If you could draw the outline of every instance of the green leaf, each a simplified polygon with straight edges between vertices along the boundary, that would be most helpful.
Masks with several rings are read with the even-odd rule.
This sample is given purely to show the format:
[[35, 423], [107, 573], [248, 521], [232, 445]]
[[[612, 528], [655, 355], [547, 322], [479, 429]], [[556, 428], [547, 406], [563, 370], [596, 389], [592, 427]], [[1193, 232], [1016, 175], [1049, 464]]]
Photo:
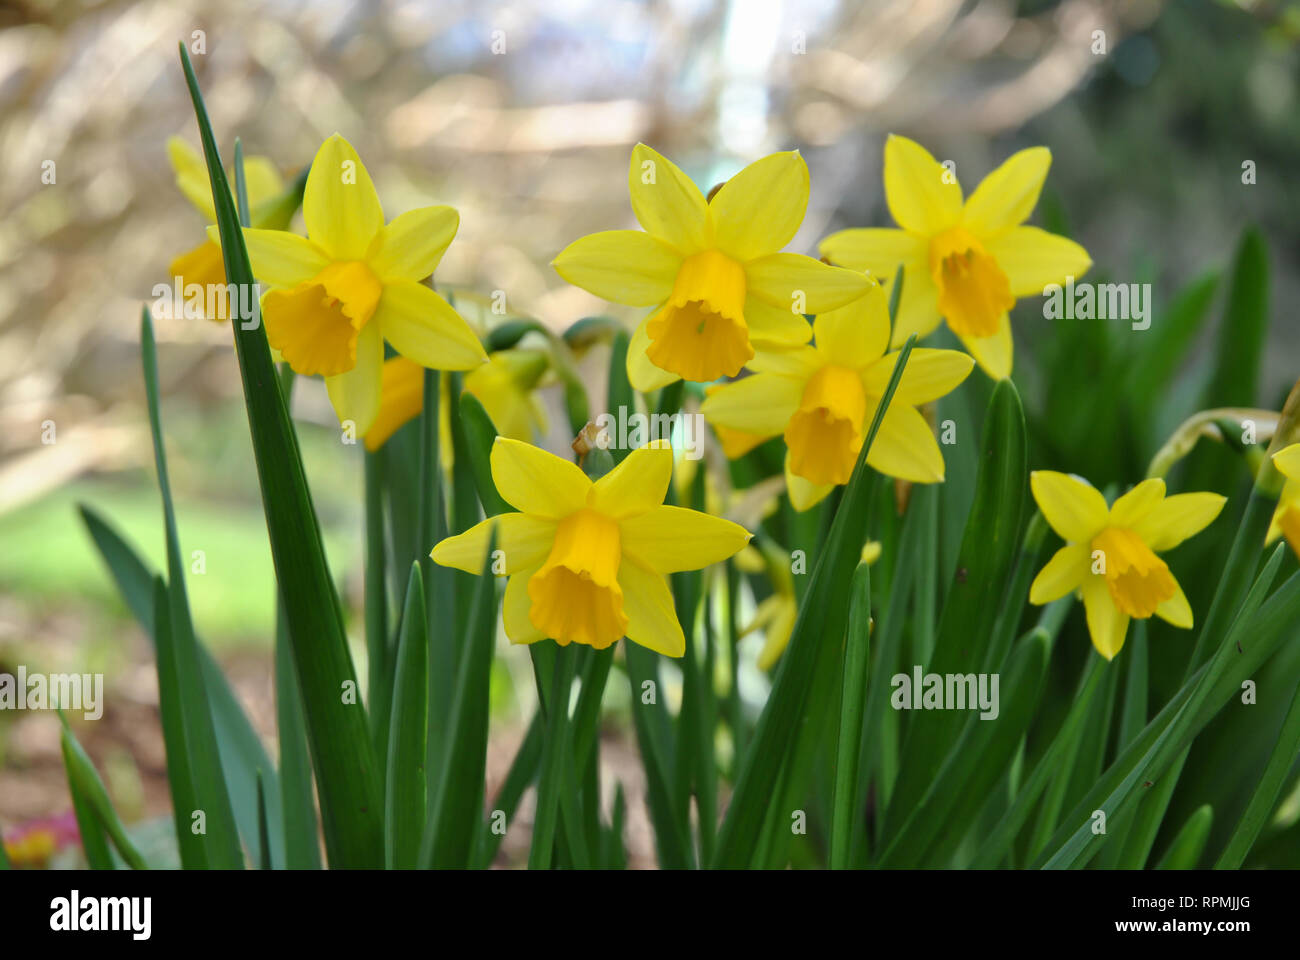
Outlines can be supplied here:
[[[526, 789], [536, 778], [541, 759], [544, 734], [544, 717], [539, 709], [533, 716], [524, 737], [517, 750], [502, 786], [493, 802], [494, 813], [499, 810], [504, 816], [505, 825], [511, 821]], [[485, 869], [492, 864], [504, 835], [493, 830], [479, 831], [480, 842], [473, 864], [476, 869]]]
[[509, 320], [493, 328], [488, 334], [485, 345], [487, 350], [491, 352], [506, 350], [514, 347], [527, 333], [536, 332], [550, 338], [550, 331], [544, 325], [534, 320]]
[[1213, 812], [1210, 805], [1203, 805], [1195, 811], [1178, 832], [1164, 856], [1156, 866], [1157, 870], [1182, 870], [1195, 868], [1206, 845], [1213, 819]]
[[1055, 778], [1064, 765], [1064, 757], [1075, 749], [1075, 744], [1089, 711], [1093, 696], [1107, 667], [1107, 662], [1094, 651], [1090, 651], [1078, 692], [1061, 727], [1029, 777], [1020, 787], [1010, 808], [1003, 814], [977, 851], [970, 865], [976, 869], [991, 869], [999, 865], [1010, 849], [1018, 832], [1034, 809], [1039, 797], [1051, 779]]
[[1238, 245], [1231, 274], [1225, 311], [1214, 355], [1217, 359], [1203, 407], [1208, 408], [1224, 406], [1252, 406], [1256, 401], [1262, 356], [1268, 328], [1269, 272], [1267, 247], [1261, 233], [1253, 227], [1244, 231]]
[[913, 334], [903, 346], [859, 454], [855, 469], [832, 522], [830, 533], [819, 553], [788, 646], [781, 658], [769, 697], [741, 766], [731, 803], [719, 833], [714, 867], [734, 868], [747, 866], [763, 827], [765, 814], [780, 775], [782, 764], [810, 712], [809, 693], [823, 648], [829, 646], [838, 651], [847, 627], [848, 606], [835, 600], [848, 595], [865, 539], [870, 502], [866, 458], [904, 370], [916, 338]]
[[1215, 869], [1239, 869], [1244, 861], [1272, 813], [1284, 785], [1289, 777], [1300, 747], [1300, 686], [1298, 684], [1267, 763], [1244, 814], [1238, 822], [1224, 850], [1215, 865]]
[[[266, 771], [264, 785], [269, 805], [273, 807], [280, 803], [281, 787], [267, 752], [215, 659], [196, 637], [199, 663], [213, 718], [221, 764], [240, 831], [246, 845], [251, 849], [257, 837], [256, 774], [258, 770]], [[97, 550], [103, 559], [126, 605], [152, 642], [154, 638], [153, 573], [130, 544], [90, 506], [81, 504], [79, 512]], [[285, 864], [285, 836], [280, 824], [273, 822], [270, 835], [273, 861], [277, 866]]]
[[569, 697], [575, 672], [575, 650], [557, 645], [549, 675], [534, 656], [534, 666], [539, 687], [544, 687], [549, 678], [549, 692], [544, 701], [547, 714], [536, 812], [528, 864], [530, 869], [548, 869], [551, 865], [559, 808], [566, 749], [569, 742]]
[[364, 595], [364, 617], [367, 652], [368, 690], [367, 702], [376, 756], [381, 762], [381, 775], [386, 767], [388, 735], [393, 684], [393, 669], [389, 653], [388, 599], [386, 580], [386, 550], [384, 526], [383, 496], [385, 459], [381, 453], [367, 451], [364, 456], [365, 514]]
[[385, 864], [390, 869], [410, 869], [418, 866], [420, 845], [425, 826], [427, 809], [426, 738], [428, 731], [428, 644], [423, 585], [419, 564], [412, 564], [400, 629], [388, 746], [387, 781], [385, 808]]
[[259, 771], [257, 778], [257, 792], [259, 819], [259, 847], [260, 853], [259, 868], [263, 870], [271, 870], [273, 867], [270, 856], [269, 825], [269, 819], [261, 771]]
[[846, 869], [849, 865], [854, 821], [862, 814], [863, 798], [859, 791], [858, 768], [861, 747], [871, 626], [870, 587], [870, 573], [867, 564], [860, 564], [854, 574], [842, 673], [843, 681], [835, 774], [830, 860], [831, 869]]
[[496, 635], [496, 586], [492, 568], [496, 539], [495, 530], [489, 542], [484, 566], [475, 586], [466, 633], [467, 646], [462, 652], [453, 698], [444, 771], [439, 779], [440, 789], [423, 843], [422, 865], [438, 868], [464, 868], [470, 864], [476, 827], [482, 815], [488, 740], [491, 669]]
[[103, 783], [88, 756], [77, 740], [61, 710], [61, 746], [75, 811], [88, 863], [92, 869], [113, 869], [114, 865], [104, 840], [105, 836], [110, 838], [125, 862], [134, 870], [148, 869], [145, 860], [129, 837], [113, 807]]
[[1033, 718], [1043, 687], [1043, 680], [1055, 637], [1040, 625], [1019, 641], [1001, 675], [996, 719], [965, 713], [965, 726], [932, 783], [895, 835], [879, 861], [882, 868], [946, 862], [993, 791], [999, 777], [1003, 776]]
[[[144, 378], [158, 483], [162, 499], [170, 584], [164, 587], [156, 580], [154, 628], [160, 703], [166, 698], [175, 706], [169, 713], [175, 728], [167, 747], [169, 775], [173, 777], [173, 802], [177, 801], [176, 780], [186, 781], [180, 796], [187, 802], [175, 811], [178, 828], [190, 837], [180, 846], [185, 867], [242, 868], [245, 860], [223, 771], [185, 588], [187, 568], [182, 558], [169, 481], [161, 421], [156, 350], [150, 313], [146, 307], [142, 312], [141, 345]], [[202, 811], [207, 832], [195, 837], [189, 826], [192, 814]], [[160, 589], [165, 608], [157, 604]], [[173, 762], [178, 770], [172, 775]]]
[[[273, 556], [301, 690], [318, 789], [329, 864], [342, 867], [378, 867], [383, 863], [382, 785], [344, 629], [340, 604], [327, 564], [296, 437], [274, 371], [263, 325], [238, 322], [232, 324]], [[245, 244], [199, 86], [184, 45], [179, 48], [198, 123], [213, 193], [227, 281], [248, 288], [254, 281]]]
[[[283, 835], [284, 863], [288, 869], [320, 869], [321, 863], [314, 784], [301, 692], [294, 664], [283, 603], [278, 601], [275, 646], [275, 676], [281, 788], [279, 828]], [[268, 805], [274, 809], [277, 800], [268, 792]], [[270, 822], [272, 831], [277, 830], [277, 821], [273, 817]]]
[[[947, 591], [932, 660], [926, 666], [928, 672], [943, 675], [976, 672], [984, 665], [997, 611], [1018, 549], [1027, 485], [1025, 423], [1019, 397], [1012, 381], [1002, 380], [995, 387], [987, 410], [980, 447], [981, 455], [975, 496], [964, 533], [955, 579]], [[910, 814], [936, 776], [965, 719], [959, 711], [921, 711], [908, 718], [908, 730], [902, 747], [903, 762], [885, 818], [885, 833], [890, 833]]]
[[[1102, 809], [1109, 820], [1131, 805], [1138, 784], [1152, 784], [1210, 720], [1247, 677], [1264, 662], [1300, 613], [1300, 574], [1293, 575], [1271, 598], [1261, 600], [1271, 583], [1274, 564], [1256, 582], [1212, 661], [1194, 672], [1175, 697], [1120, 756], [1070, 814], [1047, 847], [1051, 853], [1042, 864], [1055, 869], [1085, 864], [1105, 839], [1091, 833], [1092, 811]], [[1286, 546], [1279, 544], [1275, 560]]]
[[487, 517], [513, 511], [498, 493], [491, 475], [490, 453], [498, 433], [487, 412], [478, 398], [468, 393], [461, 395], [459, 412], [465, 435], [470, 467], [472, 471], [479, 499]]

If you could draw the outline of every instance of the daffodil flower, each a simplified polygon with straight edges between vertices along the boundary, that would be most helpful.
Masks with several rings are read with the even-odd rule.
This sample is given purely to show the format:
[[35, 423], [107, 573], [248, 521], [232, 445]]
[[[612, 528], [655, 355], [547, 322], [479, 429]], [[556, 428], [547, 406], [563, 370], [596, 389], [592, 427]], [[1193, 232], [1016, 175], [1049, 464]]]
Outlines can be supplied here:
[[754, 345], [792, 346], [808, 342], [802, 314], [834, 309], [858, 297], [867, 287], [862, 275], [832, 267], [804, 255], [778, 252], [792, 240], [803, 219], [809, 198], [809, 173], [798, 152], [776, 153], [752, 163], [726, 182], [709, 201], [678, 167], [642, 143], [633, 149], [628, 180], [633, 211], [644, 230], [602, 231], [577, 240], [558, 255], [552, 265], [565, 280], [607, 300], [631, 306], [656, 308], [639, 324], [629, 346], [627, 368], [632, 386], [646, 392], [681, 379], [704, 382], [735, 375], [754, 356]]
[[[481, 402], [500, 435], [528, 442], [547, 429], [546, 412], [535, 391], [539, 380], [548, 368], [548, 356], [541, 350], [503, 350], [490, 354], [486, 363], [469, 372], [463, 382], [464, 391], [473, 395]], [[423, 408], [423, 366], [399, 355], [385, 360], [382, 375], [380, 411], [364, 438], [365, 446], [372, 452], [379, 449], [398, 429], [420, 414]]]
[[[182, 138], [173, 136], [167, 141], [167, 152], [180, 190], [209, 225], [216, 223], [216, 217], [206, 164], [195, 148]], [[205, 239], [201, 244], [175, 258], [169, 266], [169, 273], [187, 285], [196, 284], [206, 287], [226, 284], [224, 264], [219, 244], [214, 239]], [[244, 160], [245, 183], [251, 215], [256, 224], [261, 210], [283, 192], [284, 184], [274, 163], [266, 157], [250, 156]], [[207, 318], [218, 322], [230, 317], [226, 310], [224, 315]]]
[[432, 206], [409, 211], [385, 225], [382, 207], [368, 172], [350, 144], [336, 133], [325, 141], [315, 157], [304, 190], [303, 209], [307, 238], [281, 231], [246, 229], [245, 236], [255, 276], [273, 288], [262, 296], [262, 314], [269, 343], [298, 374], [323, 376], [340, 422], [353, 421], [359, 434], [367, 433], [379, 413], [385, 340], [400, 354], [430, 369], [469, 370], [485, 362], [487, 356], [472, 330], [441, 296], [419, 281], [431, 275], [458, 229], [459, 215], [449, 206]]
[[1273, 455], [1272, 460], [1274, 465], [1287, 479], [1281, 491], [1266, 542], [1271, 543], [1281, 536], [1285, 536], [1293, 551], [1300, 557], [1300, 444], [1291, 444]]
[[563, 645], [580, 642], [602, 650], [623, 637], [667, 656], [681, 657], [686, 648], [666, 574], [702, 568], [733, 555], [749, 541], [749, 532], [733, 522], [688, 509], [662, 504], [672, 476], [673, 450], [663, 441], [631, 452], [623, 462], [594, 483], [573, 463], [525, 443], [498, 437], [489, 457], [494, 484], [504, 500], [519, 511], [489, 518], [464, 533], [441, 541], [430, 554], [436, 563], [474, 573], [482, 571], [493, 528], [502, 563], [497, 575], [509, 576], [503, 603], [504, 631], [514, 644], [529, 644], [548, 637]]
[[1194, 625], [1191, 607], [1179, 584], [1157, 552], [1170, 550], [1208, 526], [1219, 514], [1227, 498], [1207, 491], [1166, 496], [1165, 482], [1158, 478], [1144, 480], [1108, 507], [1101, 493], [1080, 477], [1053, 471], [1036, 471], [1031, 474], [1031, 490], [1046, 521], [1065, 542], [1033, 581], [1029, 602], [1038, 605], [1049, 603], [1075, 590], [1081, 590], [1090, 637], [1097, 651], [1109, 661], [1121, 650], [1130, 619], [1158, 616], [1178, 628], [1189, 629]]
[[966, 201], [956, 177], [920, 145], [901, 136], [890, 135], [884, 148], [884, 186], [890, 213], [900, 229], [848, 229], [828, 236], [820, 245], [821, 254], [835, 263], [891, 279], [901, 264], [905, 273], [892, 344], [897, 348], [914, 332], [925, 338], [943, 319], [990, 376], [998, 380], [1011, 376], [1013, 348], [1008, 313], [1017, 299], [1042, 293], [1047, 286], [1082, 276], [1092, 264], [1088, 253], [1077, 243], [1039, 228], [1023, 225], [1035, 206], [1051, 161], [1050, 151], [1042, 146], [1017, 152], [985, 178]]
[[[789, 496], [796, 510], [806, 510], [849, 480], [874, 413], [892, 375], [898, 353], [887, 353], [889, 336], [888, 312], [881, 286], [872, 282], [866, 295], [844, 307], [817, 316], [813, 325], [814, 344], [791, 349], [758, 353], [750, 365], [756, 373], [709, 394], [700, 410], [715, 428], [741, 432], [750, 439], [784, 434], [787, 450], [785, 469]], [[884, 474], [915, 482], [938, 482], [944, 479], [944, 462], [932, 430], [916, 407], [949, 393], [968, 376], [975, 362], [959, 351], [914, 348], [867, 458], [868, 465]], [[732, 450], [745, 445], [732, 437]]]

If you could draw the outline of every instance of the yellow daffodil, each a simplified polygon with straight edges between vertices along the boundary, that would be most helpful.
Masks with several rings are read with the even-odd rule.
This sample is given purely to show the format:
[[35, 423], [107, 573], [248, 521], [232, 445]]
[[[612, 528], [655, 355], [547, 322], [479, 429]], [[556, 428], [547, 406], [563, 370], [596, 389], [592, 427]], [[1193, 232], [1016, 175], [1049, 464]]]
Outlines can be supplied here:
[[459, 227], [457, 211], [444, 205], [411, 210], [385, 225], [382, 207], [368, 172], [349, 143], [336, 133], [325, 141], [315, 157], [304, 189], [303, 210], [308, 238], [280, 231], [249, 229], [244, 231], [256, 279], [273, 287], [262, 297], [262, 313], [269, 342], [298, 374], [323, 376], [340, 422], [353, 421], [359, 434], [367, 433], [379, 413], [385, 340], [400, 354], [431, 369], [462, 370], [475, 368], [487, 360], [482, 346], [467, 324], [436, 292], [419, 281], [431, 275]]
[[1272, 456], [1273, 464], [1287, 479], [1281, 492], [1268, 535], [1267, 542], [1271, 543], [1281, 536], [1285, 536], [1293, 551], [1300, 557], [1300, 444], [1291, 444]]
[[529, 644], [550, 636], [563, 646], [575, 641], [602, 650], [623, 637], [668, 656], [682, 657], [686, 644], [666, 577], [668, 573], [702, 568], [734, 554], [748, 542], [750, 534], [737, 524], [693, 510], [662, 504], [672, 475], [673, 453], [664, 441], [631, 452], [623, 462], [595, 483], [571, 462], [527, 444], [498, 437], [489, 458], [494, 484], [504, 500], [519, 511], [489, 518], [464, 533], [441, 541], [431, 553], [434, 562], [477, 574], [482, 571], [493, 528], [501, 554], [498, 575], [509, 576], [503, 603], [504, 630], [513, 644]]
[[[197, 150], [182, 138], [173, 136], [167, 141], [167, 149], [178, 187], [192, 205], [205, 219], [208, 224], [215, 224], [216, 218], [207, 167]], [[169, 266], [169, 273], [186, 285], [197, 284], [206, 287], [226, 284], [225, 269], [219, 244], [212, 239], [205, 239], [202, 243], [174, 259]], [[283, 192], [284, 184], [274, 163], [266, 157], [250, 156], [244, 160], [245, 183], [252, 220], [257, 226], [263, 210]], [[230, 315], [228, 310], [219, 310], [218, 315], [207, 318], [215, 321], [228, 320]]]
[[[545, 352], [530, 350], [506, 350], [489, 355], [488, 362], [469, 372], [463, 382], [464, 391], [475, 396], [483, 405], [500, 435], [527, 442], [533, 441], [538, 432], [545, 432], [547, 421], [545, 410], [535, 392], [537, 384], [549, 365]], [[365, 446], [372, 452], [379, 449], [401, 427], [420, 414], [423, 408], [423, 366], [397, 355], [385, 361], [382, 374], [380, 411], [365, 436]]]
[[1081, 590], [1091, 639], [1097, 651], [1109, 661], [1121, 650], [1130, 619], [1158, 616], [1178, 628], [1191, 629], [1193, 622], [1192, 607], [1168, 567], [1155, 553], [1170, 550], [1208, 526], [1219, 514], [1227, 498], [1205, 491], [1165, 497], [1165, 482], [1158, 478], [1144, 480], [1108, 507], [1101, 493], [1080, 477], [1053, 471], [1036, 471], [1031, 474], [1031, 489], [1045, 520], [1065, 542], [1037, 576], [1030, 590], [1030, 603], [1047, 604], [1077, 589]]
[[656, 308], [638, 325], [628, 351], [627, 369], [632, 386], [646, 392], [680, 379], [705, 382], [734, 375], [754, 356], [754, 344], [793, 346], [807, 342], [807, 328], [801, 315], [834, 309], [856, 299], [867, 287], [862, 275], [832, 267], [804, 255], [778, 252], [792, 240], [803, 219], [809, 198], [809, 173], [798, 152], [776, 153], [752, 163], [726, 182], [709, 201], [679, 168], [643, 143], [632, 151], [629, 179], [632, 209], [644, 230], [615, 230], [593, 234], [575, 241], [556, 257], [553, 266], [565, 280], [607, 300], [631, 306]]
[[891, 215], [900, 229], [848, 229], [829, 236], [819, 245], [822, 255], [838, 265], [867, 270], [890, 282], [901, 263], [905, 273], [892, 345], [900, 346], [912, 332], [926, 337], [943, 318], [991, 378], [1002, 379], [1011, 374], [1013, 349], [1008, 313], [1018, 298], [1041, 294], [1046, 286], [1081, 277], [1092, 264], [1088, 254], [1078, 243], [1024, 223], [1035, 206], [1051, 161], [1050, 151], [1042, 146], [1017, 152], [985, 178], [966, 201], [955, 175], [916, 142], [891, 134], [884, 148], [884, 188]]
[[[813, 325], [814, 344], [780, 351], [759, 352], [749, 366], [757, 372], [708, 395], [700, 410], [714, 427], [763, 438], [783, 434], [788, 448], [785, 469], [791, 503], [802, 512], [822, 500], [835, 485], [847, 484], [876, 409], [890, 379], [898, 353], [887, 354], [890, 322], [882, 288], [872, 281], [866, 295], [844, 307], [817, 316]], [[944, 462], [932, 430], [916, 407], [949, 393], [968, 376], [974, 364], [970, 357], [957, 351], [914, 348], [867, 458], [868, 465], [885, 474], [916, 482], [938, 482], [944, 479]], [[732, 450], [744, 447], [732, 437]]]

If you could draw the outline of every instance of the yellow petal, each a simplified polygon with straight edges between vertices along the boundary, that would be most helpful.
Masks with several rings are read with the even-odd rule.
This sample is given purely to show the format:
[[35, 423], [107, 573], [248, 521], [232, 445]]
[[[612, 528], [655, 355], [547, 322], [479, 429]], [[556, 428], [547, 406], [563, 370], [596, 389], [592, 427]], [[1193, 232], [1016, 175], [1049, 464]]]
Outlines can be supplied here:
[[1159, 552], [1171, 549], [1208, 526], [1219, 514], [1226, 502], [1226, 498], [1218, 494], [1207, 492], [1192, 492], [1168, 497], [1155, 506], [1134, 526], [1133, 530], [1147, 545], [1152, 551]]
[[987, 176], [979, 185], [966, 202], [962, 215], [963, 227], [982, 238], [989, 237], [1020, 224], [1031, 214], [1036, 204], [1051, 163], [1051, 153], [1046, 147], [1035, 147], [1017, 152]]
[[1077, 279], [1085, 274], [1092, 264], [1087, 251], [1074, 241], [1032, 226], [1019, 226], [986, 241], [984, 249], [997, 260], [998, 265], [1008, 278], [1011, 295], [1017, 298], [1042, 294], [1048, 285], [1063, 285], [1069, 276]]
[[879, 430], [867, 455], [867, 463], [874, 469], [883, 474], [917, 483], [941, 482], [945, 472], [943, 458], [930, 426], [915, 408], [894, 401], [883, 416]]
[[480, 342], [466, 322], [443, 298], [430, 288], [411, 280], [402, 280], [386, 285], [372, 322], [382, 328], [383, 335], [399, 353], [431, 369], [450, 370], [474, 369], [486, 361], [486, 354]]
[[1110, 510], [1110, 524], [1119, 527], [1133, 529], [1164, 499], [1166, 487], [1164, 481], [1159, 478], [1148, 478], [1135, 486], [1116, 500]]
[[424, 367], [404, 357], [398, 356], [385, 360], [381, 378], [381, 401], [380, 410], [370, 429], [365, 433], [364, 442], [367, 450], [373, 452], [381, 448], [396, 431], [420, 414], [423, 408], [423, 391]]
[[1175, 582], [1176, 590], [1174, 596], [1163, 602], [1157, 607], [1155, 614], [1172, 625], [1184, 629], [1191, 629], [1194, 624], [1193, 612], [1181, 586]]
[[537, 447], [499, 436], [495, 441], [490, 455], [491, 473], [498, 492], [510, 505], [523, 512], [556, 519], [563, 518], [585, 506], [591, 482], [576, 465]]
[[618, 580], [623, 592], [623, 609], [628, 619], [626, 636], [630, 640], [666, 656], [681, 657], [685, 652], [685, 637], [676, 616], [672, 595], [664, 575], [648, 570], [625, 556], [619, 569]]
[[244, 159], [245, 184], [250, 210], [255, 219], [257, 215], [257, 208], [278, 197], [285, 190], [283, 179], [276, 164], [267, 157], [251, 156]]
[[1030, 472], [1031, 490], [1042, 514], [1054, 531], [1068, 543], [1088, 543], [1108, 523], [1109, 513], [1105, 500], [1101, 493], [1081, 478], [1056, 471], [1041, 470]]
[[530, 618], [531, 600], [528, 591], [528, 583], [539, 568], [539, 564], [510, 576], [504, 593], [502, 617], [504, 629], [508, 639], [514, 644], [530, 644], [545, 639], [544, 634], [534, 626]]
[[622, 519], [619, 523], [624, 553], [646, 568], [662, 573], [699, 569], [732, 556], [747, 544], [751, 535], [739, 524], [698, 511], [669, 505], [661, 505], [642, 513]]
[[[315, 277], [329, 265], [329, 259], [319, 247], [307, 239], [284, 231], [255, 229], [244, 229], [244, 238], [254, 275], [260, 282], [274, 286], [291, 287]], [[209, 236], [217, 241], [216, 226], [209, 228]]]
[[384, 282], [395, 280], [421, 280], [433, 274], [445, 251], [457, 233], [459, 222], [458, 211], [446, 205], [419, 208], [400, 215], [379, 232], [368, 255], [369, 265]]
[[683, 257], [674, 250], [647, 232], [629, 230], [612, 230], [592, 234], [574, 241], [554, 259], [552, 266], [566, 281], [606, 300], [631, 306], [647, 306], [661, 304], [670, 297]]
[[1058, 550], [1039, 573], [1031, 585], [1029, 599], [1032, 604], [1039, 605], [1047, 604], [1077, 589], [1090, 571], [1090, 547], [1087, 543], [1066, 544]]
[[1300, 480], [1300, 443], [1294, 443], [1273, 454], [1272, 460], [1275, 467], [1286, 477]]
[[928, 241], [924, 238], [895, 228], [855, 228], [835, 232], [819, 243], [819, 254], [837, 265], [860, 271], [868, 271], [885, 284], [892, 279], [899, 265], [916, 265], [924, 270], [928, 257]]
[[890, 334], [889, 326], [888, 305], [881, 286], [873, 281], [865, 294], [840, 308], [820, 313], [815, 318], [813, 327], [817, 350], [831, 362], [856, 369], [864, 369], [883, 356], [887, 348]]
[[771, 670], [788, 645], [797, 617], [798, 608], [796, 602], [791, 598], [774, 594], [763, 601], [760, 607], [771, 604], [763, 612], [765, 616], [764, 630], [766, 639], [763, 648], [760, 652], [757, 664], [761, 670]]
[[933, 158], [931, 154], [914, 141], [898, 135], [891, 135], [886, 142], [884, 153], [884, 182], [887, 204], [896, 223], [905, 230], [922, 235], [933, 235], [956, 224], [962, 212], [962, 191], [954, 176]]
[[704, 248], [707, 242], [708, 212], [706, 200], [696, 185], [676, 165], [645, 144], [638, 143], [632, 151], [629, 172], [629, 190], [632, 207], [638, 221], [647, 232], [670, 246], [684, 257]]
[[[169, 271], [172, 276], [180, 279], [185, 286], [197, 284], [204, 289], [204, 303], [209, 285], [224, 285], [226, 281], [223, 256], [219, 243], [208, 240], [174, 259], [169, 266]], [[212, 321], [230, 317], [228, 310], [218, 309], [217, 313], [223, 313], [224, 317], [219, 316], [209, 317]], [[228, 309], [228, 295], [221, 298]]]
[[372, 242], [384, 225], [384, 217], [378, 196], [369, 174], [353, 147], [337, 133], [327, 139], [316, 154], [305, 186], [303, 212], [309, 238], [335, 260], [362, 260]]
[[701, 412], [709, 422], [727, 428], [764, 436], [774, 436], [783, 432], [792, 415], [799, 407], [804, 388], [804, 381], [774, 374], [756, 374], [724, 386], [707, 396], [701, 407]]
[[780, 251], [792, 240], [804, 218], [810, 193], [809, 176], [806, 164], [797, 151], [772, 154], [752, 163], [728, 180], [713, 197], [708, 207], [714, 243], [727, 254], [741, 261], [748, 261]]
[[802, 313], [792, 310], [790, 306], [773, 306], [751, 294], [746, 299], [743, 312], [750, 340], [756, 349], [760, 345], [769, 349], [794, 347], [806, 344], [812, 335], [812, 329]]
[[202, 214], [209, 223], [214, 222], [216, 218], [209, 176], [204, 158], [189, 142], [178, 136], [171, 136], [166, 145], [169, 159], [176, 176], [176, 182], [178, 187], [194, 207]]
[[363, 328], [357, 337], [355, 366], [347, 372], [325, 378], [328, 392], [340, 424], [353, 421], [356, 436], [364, 436], [371, 428], [379, 411], [381, 396], [383, 357], [383, 338], [378, 325], [371, 323]]
[[[904, 271], [903, 284], [890, 345], [896, 349], [900, 348], [912, 333], [916, 333], [919, 341], [936, 330], [941, 321], [938, 303], [939, 292], [927, 263], [907, 264]], [[882, 278], [883, 285], [887, 300], [892, 297], [892, 273], [888, 279]]]
[[816, 484], [792, 472], [790, 455], [787, 450], [784, 469], [788, 496], [792, 505], [796, 511], [803, 512], [814, 506], [827, 496], [835, 487], [831, 484]]
[[1119, 652], [1123, 645], [1130, 617], [1118, 610], [1112, 599], [1103, 576], [1089, 574], [1083, 579], [1082, 590], [1088, 628], [1094, 646], [1098, 652], [1109, 661]]
[[871, 288], [873, 281], [862, 273], [824, 264], [808, 256], [790, 253], [776, 253], [745, 264], [747, 284], [752, 294], [771, 305], [793, 312], [817, 314], [843, 306], [860, 297]]
[[653, 392], [680, 379], [678, 375], [657, 366], [649, 359], [648, 352], [651, 342], [647, 330], [651, 315], [643, 319], [638, 325], [629, 343], [626, 366], [630, 384], [635, 390], [645, 393]]
[[647, 446], [631, 451], [625, 459], [593, 484], [589, 500], [590, 506], [609, 517], [620, 519], [649, 511], [662, 504], [672, 478], [673, 454], [670, 442], [662, 438]]
[[754, 373], [774, 373], [806, 380], [818, 368], [823, 365], [824, 360], [817, 350], [808, 344], [789, 347], [766, 347], [756, 350], [755, 356], [746, 367]]
[[[930, 402], [949, 393], [965, 380], [974, 367], [974, 360], [966, 354], [951, 350], [924, 348], [913, 348], [892, 402], [913, 406]], [[900, 353], [896, 352], [882, 358], [867, 369], [863, 378], [868, 393], [876, 397], [882, 396], [892, 375]]]
[[996, 333], [988, 337], [978, 337], [958, 334], [959, 339], [986, 373], [995, 380], [1010, 378], [1013, 361], [1013, 342], [1008, 314], [1002, 314], [998, 320], [998, 328]]
[[461, 534], [444, 539], [433, 548], [431, 556], [435, 563], [474, 574], [482, 574], [494, 528], [496, 533], [496, 550], [500, 550], [503, 569], [492, 571], [498, 574], [514, 574], [525, 569], [538, 567], [547, 557], [555, 537], [557, 522], [551, 519], [522, 513], [505, 513], [482, 521]]

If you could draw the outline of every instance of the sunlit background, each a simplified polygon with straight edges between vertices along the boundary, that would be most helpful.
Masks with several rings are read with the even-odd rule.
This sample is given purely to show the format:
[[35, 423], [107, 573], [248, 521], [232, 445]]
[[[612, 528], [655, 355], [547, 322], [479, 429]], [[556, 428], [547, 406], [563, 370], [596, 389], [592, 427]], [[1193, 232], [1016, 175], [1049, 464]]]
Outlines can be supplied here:
[[[308, 163], [323, 138], [338, 130], [356, 146], [376, 181], [388, 216], [431, 202], [457, 206], [462, 227], [436, 275], [439, 286], [504, 295], [512, 314], [536, 317], [557, 331], [590, 314], [634, 317], [562, 282], [547, 264], [564, 245], [589, 231], [634, 226], [626, 195], [629, 148], [643, 140], [674, 159], [705, 189], [771, 150], [799, 148], [812, 171], [812, 206], [792, 249], [814, 254], [818, 239], [839, 227], [889, 224], [881, 187], [881, 149], [888, 132], [906, 133], [955, 166], [966, 189], [1017, 148], [1045, 143], [1055, 157], [1039, 215], [1067, 225], [1109, 280], [1154, 283], [1155, 315], [1182, 284], [1229, 261], [1242, 227], [1258, 223], [1272, 249], [1272, 324], [1263, 396], [1273, 402], [1296, 375], [1300, 199], [1297, 91], [1300, 11], [1291, 3], [1133, 0], [878, 0], [874, 2], [551, 0], [545, 3], [192, 0], [60, 3], [10, 1], [0, 6], [0, 653], [0, 670], [105, 672], [104, 719], [78, 727], [126, 820], [162, 814], [168, 802], [152, 655], [87, 541], [75, 505], [93, 503], [158, 564], [163, 536], [139, 372], [139, 311], [175, 256], [203, 240], [204, 221], [176, 189], [163, 144], [174, 134], [198, 144], [175, 44], [190, 48], [224, 152], [241, 136], [246, 153], [270, 156], [287, 176]], [[193, 320], [158, 321], [167, 438], [184, 550], [203, 549], [207, 569], [188, 583], [197, 622], [260, 729], [274, 731], [270, 654], [274, 584], [229, 325]], [[341, 448], [323, 389], [314, 382], [295, 397], [309, 471], [333, 564], [360, 635], [360, 447]], [[53, 715], [0, 713], [0, 828], [66, 812], [69, 803]], [[509, 762], [532, 691], [526, 658], [498, 658], [489, 797]], [[1038, 391], [1032, 356], [1053, 330], [1033, 303], [1017, 312], [1017, 377]], [[627, 731], [612, 723], [604, 756], [634, 795], [639, 769]], [[640, 803], [627, 836], [634, 865], [652, 860]], [[548, 439], [558, 450], [567, 428], [555, 416]]]

